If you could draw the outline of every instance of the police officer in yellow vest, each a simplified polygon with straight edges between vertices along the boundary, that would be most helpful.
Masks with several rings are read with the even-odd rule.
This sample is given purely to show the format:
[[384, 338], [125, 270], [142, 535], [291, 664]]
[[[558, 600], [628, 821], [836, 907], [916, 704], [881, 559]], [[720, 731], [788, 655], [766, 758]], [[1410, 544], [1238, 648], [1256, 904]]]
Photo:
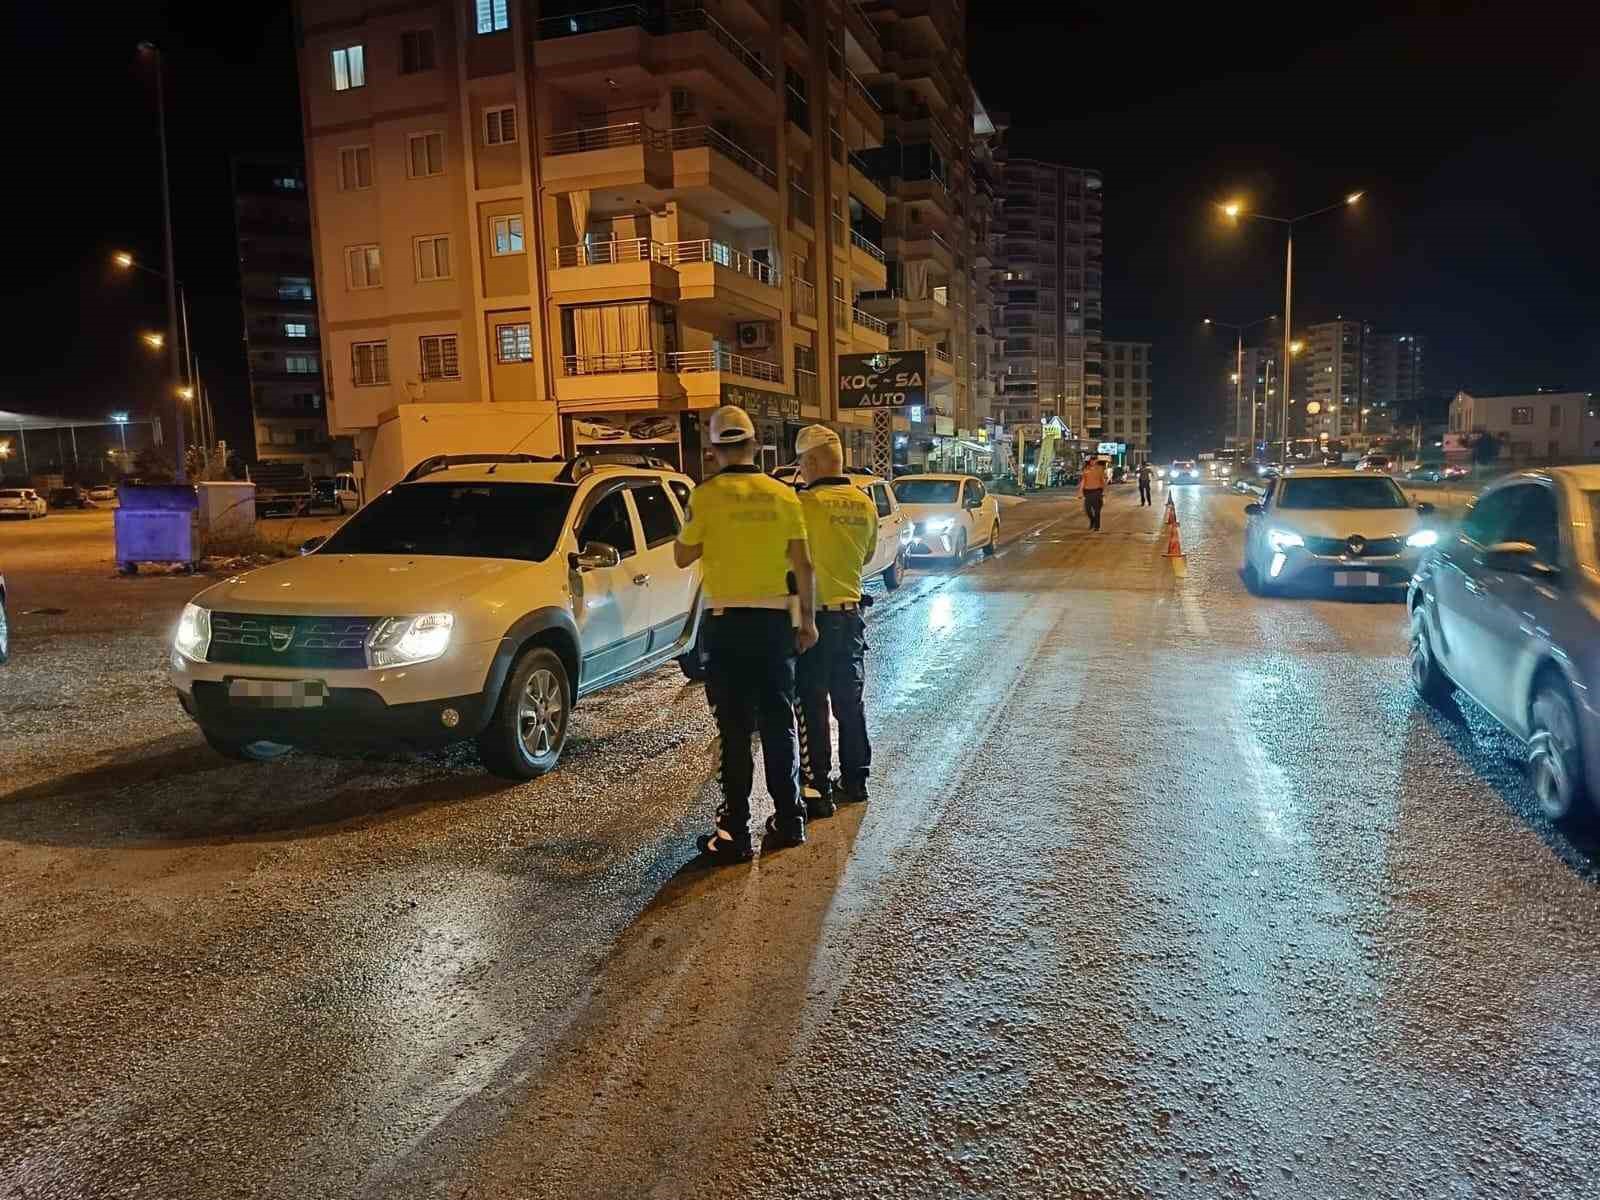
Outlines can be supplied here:
[[[870, 497], [844, 475], [842, 447], [836, 432], [818, 424], [801, 430], [795, 443], [804, 487], [799, 491], [816, 578], [819, 642], [799, 659], [797, 674], [802, 775], [811, 817], [831, 816], [836, 802], [866, 801], [870, 750], [863, 705], [865, 634], [862, 606], [862, 570], [873, 555], [877, 539], [878, 512]], [[839, 788], [833, 788], [829, 703], [839, 728]]]
[[702, 561], [705, 610], [700, 630], [707, 656], [707, 694], [719, 731], [723, 797], [714, 831], [698, 840], [702, 856], [716, 862], [739, 862], [753, 857], [749, 826], [753, 767], [751, 733], [759, 729], [767, 786], [777, 810], [767, 824], [769, 844], [782, 847], [805, 842], [805, 819], [800, 790], [795, 710], [795, 662], [817, 640], [813, 571], [800, 502], [791, 488], [761, 472], [754, 460], [757, 448], [751, 417], [740, 407], [724, 406], [712, 415], [709, 440], [720, 470], [693, 491], [688, 519], [674, 547], [679, 566]]

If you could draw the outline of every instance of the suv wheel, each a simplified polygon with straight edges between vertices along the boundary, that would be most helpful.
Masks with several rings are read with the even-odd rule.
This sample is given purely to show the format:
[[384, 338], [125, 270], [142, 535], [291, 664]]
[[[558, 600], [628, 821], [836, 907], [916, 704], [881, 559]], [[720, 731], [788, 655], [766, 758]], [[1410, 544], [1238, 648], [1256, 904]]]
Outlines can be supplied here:
[[903, 581], [906, 568], [905, 554], [903, 549], [897, 552], [896, 556], [889, 566], [880, 575], [887, 590], [896, 590]]
[[1451, 697], [1453, 684], [1439, 664], [1433, 652], [1423, 612], [1419, 607], [1411, 615], [1411, 643], [1409, 669], [1413, 687], [1419, 697], [1431, 705], [1442, 705]]
[[292, 749], [288, 745], [262, 740], [246, 742], [228, 738], [202, 730], [203, 736], [210, 747], [222, 756], [239, 761], [268, 762], [283, 758]]
[[1583, 811], [1585, 799], [1584, 769], [1579, 745], [1577, 719], [1569, 696], [1564, 687], [1549, 678], [1539, 685], [1532, 707], [1529, 769], [1535, 797], [1543, 814], [1553, 822], [1569, 822]]
[[571, 706], [571, 689], [565, 668], [556, 654], [547, 647], [533, 647], [522, 654], [510, 672], [490, 722], [477, 739], [481, 760], [491, 772], [510, 779], [525, 780], [538, 777], [554, 769], [564, 746]]

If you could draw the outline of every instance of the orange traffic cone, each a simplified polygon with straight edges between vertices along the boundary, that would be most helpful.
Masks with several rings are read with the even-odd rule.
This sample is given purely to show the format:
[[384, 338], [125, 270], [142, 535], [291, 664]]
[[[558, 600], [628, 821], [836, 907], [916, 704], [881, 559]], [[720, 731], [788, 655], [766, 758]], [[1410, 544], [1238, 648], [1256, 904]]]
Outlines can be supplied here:
[[1167, 544], [1163, 556], [1172, 561], [1174, 575], [1178, 577], [1186, 577], [1186, 561], [1182, 547], [1179, 531], [1179, 524], [1172, 498], [1168, 496], [1164, 519], [1167, 532]]

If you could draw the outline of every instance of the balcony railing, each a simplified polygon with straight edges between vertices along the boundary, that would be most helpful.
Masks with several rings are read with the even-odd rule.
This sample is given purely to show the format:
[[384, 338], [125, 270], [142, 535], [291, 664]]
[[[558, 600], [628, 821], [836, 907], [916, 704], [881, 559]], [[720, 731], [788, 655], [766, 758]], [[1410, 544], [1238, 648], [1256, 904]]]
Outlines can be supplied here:
[[817, 403], [819, 393], [818, 388], [818, 377], [817, 372], [797, 367], [795, 371], [796, 393], [800, 399]]
[[950, 366], [953, 362], [951, 354], [947, 351], [934, 346], [932, 353], [936, 360]]
[[768, 185], [776, 188], [776, 173], [774, 169], [718, 131], [708, 126], [692, 126], [672, 130], [666, 137], [673, 150], [707, 147], [714, 149]]
[[879, 262], [885, 262], [885, 255], [884, 251], [857, 231], [852, 230], [850, 236], [851, 244], [861, 249]]
[[569, 377], [576, 376], [641, 372], [651, 372], [665, 369], [668, 356], [653, 350], [637, 350], [608, 353], [564, 356], [563, 361], [564, 374]]
[[652, 33], [707, 32], [760, 81], [770, 84], [774, 76], [770, 67], [702, 7], [670, 11], [662, 18], [652, 18], [646, 8], [638, 5], [615, 5], [568, 15], [547, 17], [538, 22], [537, 31], [539, 39], [552, 39], [629, 27], [644, 27]]
[[708, 238], [668, 243], [663, 246], [665, 257], [663, 261], [675, 266], [687, 263], [701, 263], [710, 262], [749, 277], [768, 286], [777, 287], [779, 282], [779, 272], [772, 266], [755, 259], [723, 243]]
[[808, 281], [799, 278], [791, 279], [792, 286], [792, 302], [795, 313], [801, 315], [816, 316], [817, 311], [815, 287]]
[[647, 24], [647, 11], [640, 5], [614, 5], [563, 16], [548, 17], [538, 21], [537, 34], [540, 39], [551, 39]]
[[804, 96], [791, 86], [786, 86], [785, 105], [787, 120], [809, 135], [810, 131], [810, 122], [809, 103]]
[[696, 351], [680, 351], [667, 356], [672, 370], [683, 373], [719, 371], [768, 382], [782, 382], [782, 370], [778, 364], [717, 349]]
[[668, 11], [665, 28], [668, 33], [691, 31], [706, 31], [760, 80], [770, 84], [774, 77], [771, 68], [703, 8]]
[[887, 323], [855, 307], [852, 311], [853, 323], [871, 330], [886, 337], [888, 330]]
[[882, 107], [868, 89], [864, 83], [853, 71], [846, 67], [847, 80], [850, 91], [859, 95], [874, 111], [882, 113]]
[[805, 7], [797, 0], [783, 0], [782, 8], [784, 21], [804, 38], [808, 33], [808, 26]]
[[566, 131], [547, 135], [545, 143], [545, 153], [552, 156], [643, 145], [656, 149], [664, 149], [667, 143], [663, 134], [644, 122], [631, 122], [620, 124]]
[[666, 246], [651, 239], [637, 238], [599, 241], [555, 247], [553, 267], [566, 268], [650, 261], [667, 262]]

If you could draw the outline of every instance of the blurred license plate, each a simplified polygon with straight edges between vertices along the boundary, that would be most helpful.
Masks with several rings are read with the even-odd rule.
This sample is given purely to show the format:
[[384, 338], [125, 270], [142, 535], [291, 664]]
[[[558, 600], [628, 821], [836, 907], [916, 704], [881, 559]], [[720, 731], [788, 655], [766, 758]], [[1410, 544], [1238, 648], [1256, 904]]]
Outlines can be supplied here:
[[323, 706], [327, 695], [327, 685], [321, 680], [300, 681], [245, 679], [235, 679], [229, 681], [228, 692], [230, 699], [267, 707], [284, 708], [310, 708]]
[[1345, 587], [1379, 586], [1381, 582], [1381, 575], [1377, 572], [1354, 572], [1342, 571], [1334, 573], [1334, 581], [1336, 586]]

